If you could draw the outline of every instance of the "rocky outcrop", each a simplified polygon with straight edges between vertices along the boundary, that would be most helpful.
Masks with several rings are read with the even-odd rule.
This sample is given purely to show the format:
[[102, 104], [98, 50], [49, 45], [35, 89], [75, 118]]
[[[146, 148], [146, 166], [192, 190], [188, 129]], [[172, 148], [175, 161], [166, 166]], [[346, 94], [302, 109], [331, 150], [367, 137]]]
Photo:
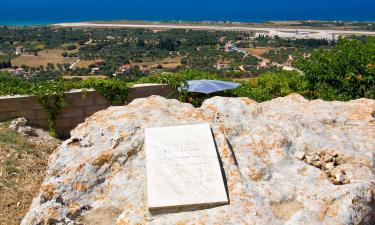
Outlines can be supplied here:
[[[26, 118], [22, 117], [9, 121], [9, 126], [7, 127], [11, 130], [15, 131], [21, 135], [29, 142], [34, 146], [39, 148], [44, 150], [41, 152], [51, 153], [61, 144], [61, 140], [53, 137], [46, 131], [42, 129], [29, 126], [29, 122]], [[47, 154], [46, 159], [49, 158]]]
[[[199, 108], [173, 100], [169, 100], [155, 96], [143, 99], [138, 99], [126, 106], [108, 108], [93, 115], [72, 131], [72, 137], [61, 145], [50, 158], [48, 174], [28, 213], [21, 224], [205, 224], [375, 224], [375, 117], [375, 100], [362, 99], [348, 102], [327, 102], [320, 100], [309, 101], [298, 95], [294, 94], [259, 104], [247, 98], [229, 98], [215, 97], [208, 100]], [[147, 210], [146, 199], [146, 192], [144, 140], [144, 128], [149, 127], [201, 123], [210, 122], [222, 162], [229, 194], [230, 205], [201, 209], [192, 211], [151, 213]]]

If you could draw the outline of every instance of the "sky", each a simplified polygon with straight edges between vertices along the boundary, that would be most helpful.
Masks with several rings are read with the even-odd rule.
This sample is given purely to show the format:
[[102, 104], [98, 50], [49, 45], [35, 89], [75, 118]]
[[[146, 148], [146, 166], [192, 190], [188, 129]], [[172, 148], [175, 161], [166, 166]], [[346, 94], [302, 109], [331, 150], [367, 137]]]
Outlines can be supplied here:
[[0, 23], [5, 21], [28, 20], [75, 20], [80, 21], [85, 19], [90, 20], [128, 19], [153, 20], [221, 20], [244, 21], [281, 20], [306, 20], [310, 19], [331, 20], [352, 20], [375, 21], [375, 0], [282, 0], [256, 0], [188, 0], [186, 1], [172, 0], [61, 0], [0, 0]]

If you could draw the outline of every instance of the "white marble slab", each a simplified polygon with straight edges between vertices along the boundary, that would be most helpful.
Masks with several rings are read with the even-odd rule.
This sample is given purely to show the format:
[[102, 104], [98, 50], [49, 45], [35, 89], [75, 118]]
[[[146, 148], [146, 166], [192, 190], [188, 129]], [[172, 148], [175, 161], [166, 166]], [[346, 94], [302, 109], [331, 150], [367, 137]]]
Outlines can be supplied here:
[[146, 157], [148, 205], [149, 209], [158, 209], [176, 207], [224, 204], [228, 203], [228, 200], [216, 150], [209, 124], [199, 124], [195, 125], [188, 125], [153, 128], [146, 128], [145, 133], [145, 141]]

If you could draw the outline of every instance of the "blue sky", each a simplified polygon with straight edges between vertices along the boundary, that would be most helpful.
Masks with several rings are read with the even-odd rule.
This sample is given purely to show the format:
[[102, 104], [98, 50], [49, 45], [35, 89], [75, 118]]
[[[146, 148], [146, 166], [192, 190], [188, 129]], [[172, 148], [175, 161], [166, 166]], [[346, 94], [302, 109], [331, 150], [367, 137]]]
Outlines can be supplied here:
[[274, 0], [270, 0], [266, 1], [262, 0], [192, 0], [183, 1], [173, 0], [115, 0], [0, 0], [0, 22], [16, 20], [41, 20], [86, 20], [101, 19], [105, 20], [112, 19], [178, 20], [227, 20], [250, 21], [273, 20], [313, 19], [330, 20], [375, 20], [375, 0], [329, 0], [310, 0], [306, 1], [300, 0], [286, 0], [282, 1]]

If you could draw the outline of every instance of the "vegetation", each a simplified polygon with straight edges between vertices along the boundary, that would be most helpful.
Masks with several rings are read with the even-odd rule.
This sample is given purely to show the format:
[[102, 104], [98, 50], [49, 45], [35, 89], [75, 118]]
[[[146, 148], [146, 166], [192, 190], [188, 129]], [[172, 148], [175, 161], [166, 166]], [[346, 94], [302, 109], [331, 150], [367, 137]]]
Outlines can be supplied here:
[[359, 22], [341, 21], [299, 21], [299, 24], [295, 24], [291, 26], [305, 26], [323, 28], [328, 28], [332, 29], [332, 27], [337, 27], [352, 30], [350, 29], [357, 30], [369, 30], [374, 31], [375, 29], [375, 23], [371, 22]]
[[119, 104], [124, 103], [128, 95], [128, 87], [125, 82], [117, 79], [92, 79], [76, 81], [51, 80], [32, 82], [19, 78], [10, 76], [6, 74], [0, 74], [0, 95], [7, 95], [26, 94], [35, 96], [39, 102], [48, 114], [48, 121], [49, 129], [52, 135], [56, 136], [55, 125], [55, 121], [60, 109], [67, 105], [64, 96], [66, 91], [73, 89], [83, 89], [94, 88], [100, 94], [113, 104]]
[[363, 97], [370, 98], [375, 98], [375, 37], [369, 37], [364, 43], [354, 39], [340, 39], [337, 46], [332, 49], [328, 50], [321, 49], [313, 52], [311, 56], [306, 58], [302, 56], [293, 64], [304, 72], [305, 76], [309, 83], [309, 88], [314, 98], [320, 98], [328, 100], [346, 100], [355, 99]]
[[[245, 81], [241, 80], [241, 87], [235, 90], [216, 93], [217, 95], [249, 97], [257, 101], [263, 101], [295, 92], [310, 98], [321, 98], [327, 100], [349, 100], [363, 97], [375, 98], [375, 37], [364, 37], [340, 39], [337, 43], [333, 41], [309, 39], [286, 40], [278, 37], [272, 38], [262, 36], [256, 37], [251, 32], [236, 32], [188, 30], [168, 30], [155, 32], [147, 29], [84, 29], [41, 27], [0, 27], [0, 68], [11, 66], [10, 59], [16, 60], [22, 57], [30, 58], [34, 56], [15, 56], [14, 51], [19, 51], [37, 54], [47, 60], [51, 60], [52, 53], [57, 57], [53, 63], [45, 61], [43, 65], [32, 67], [23, 65], [22, 67], [31, 77], [18, 77], [0, 74], [0, 95], [28, 94], [35, 95], [40, 103], [48, 113], [49, 126], [52, 133], [54, 132], [54, 122], [58, 113], [66, 104], [64, 96], [65, 91], [75, 88], [94, 88], [113, 104], [123, 104], [128, 94], [128, 82], [167, 83], [176, 90], [172, 97], [198, 105], [209, 96], [178, 91], [180, 86], [186, 86], [188, 80], [199, 79], [210, 79], [231, 80], [237, 78], [250, 78]], [[262, 47], [268, 51], [261, 55], [275, 62], [282, 63], [294, 61], [293, 65], [302, 72], [286, 72], [274, 65], [259, 66], [261, 60], [239, 48], [259, 49], [256, 47]], [[106, 80], [94, 79], [75, 81], [62, 81], [63, 75], [87, 75], [93, 68], [112, 78]], [[70, 64], [62, 62], [74, 61], [79, 58], [82, 62], [90, 62], [86, 68], [70, 68]], [[167, 69], [160, 63], [170, 59], [179, 61], [174, 69]], [[149, 65], [153, 65], [155, 74], [151, 75], [146, 72]], [[229, 50], [228, 45], [233, 45]]]
[[308, 81], [302, 76], [296, 72], [289, 72], [284, 71], [280, 72], [268, 72], [258, 77], [252, 79], [246, 82], [242, 82], [241, 86], [233, 91], [234, 95], [242, 97], [248, 97], [259, 102], [270, 100], [277, 97], [282, 97], [292, 93], [298, 93], [308, 97], [309, 96], [308, 85]]
[[9, 59], [5, 61], [0, 61], [0, 69], [7, 68], [11, 68], [12, 66], [10, 59]]
[[[147, 29], [136, 29], [60, 28], [46, 26], [48, 27], [0, 27], [0, 53], [11, 59], [13, 66], [23, 66], [28, 74], [39, 72], [39, 66], [46, 66], [48, 62], [55, 64], [54, 70], [66, 75], [87, 75], [94, 66], [100, 69], [98, 74], [110, 76], [116, 73], [117, 76], [128, 77], [130, 82], [153, 72], [158, 73], [162, 71], [174, 72], [189, 69], [195, 69], [229, 75], [254, 76], [264, 73], [264, 67], [258, 67], [260, 60], [250, 55], [246, 56], [240, 50], [224, 50], [225, 44], [230, 42], [240, 48], [270, 47], [275, 49], [276, 54], [275, 61], [279, 62], [284, 61], [286, 53], [281, 50], [276, 52], [277, 48], [285, 49], [290, 54], [294, 54], [295, 49], [308, 54], [314, 49], [321, 47], [326, 47], [336, 44], [325, 40], [317, 40], [313, 39], [303, 40], [286, 40], [278, 37], [272, 38], [261, 36], [256, 38], [252, 32], [187, 30], [174, 29], [155, 32]], [[70, 64], [78, 59], [85, 61], [94, 61], [91, 65], [84, 68], [76, 66], [72, 69], [65, 64]], [[157, 66], [165, 59], [179, 59], [179, 63], [172, 67]], [[124, 70], [118, 68], [125, 64], [131, 64], [131, 68]], [[15, 55], [16, 49], [22, 49], [20, 55]], [[268, 67], [269, 70], [275, 70], [275, 67]], [[144, 69], [145, 65], [153, 68]], [[95, 61], [103, 62], [97, 65]], [[58, 68], [57, 64], [64, 64]]]
[[[347, 39], [340, 39], [337, 46], [331, 49], [314, 51], [310, 57], [300, 56], [294, 64], [305, 74], [284, 71], [272, 72], [267, 72], [257, 77], [241, 82], [241, 87], [234, 90], [217, 93], [218, 95], [248, 97], [258, 101], [265, 101], [273, 98], [287, 95], [291, 93], [299, 93], [309, 98], [321, 98], [327, 100], [348, 100], [364, 97], [375, 98], [375, 38], [368, 38], [365, 42]], [[94, 88], [113, 104], [120, 104], [124, 102], [128, 94], [128, 84], [122, 79], [92, 79], [77, 81], [64, 81], [59, 78], [52, 80], [27, 80], [3, 74], [0, 74], [0, 95], [28, 94], [35, 95], [48, 114], [48, 118], [51, 132], [54, 133], [54, 121], [60, 109], [65, 106], [64, 92], [74, 88]], [[197, 106], [210, 95], [202, 95], [181, 91], [180, 87], [187, 86], [187, 81], [197, 79], [209, 79], [232, 80], [223, 74], [192, 69], [173, 73], [164, 73], [140, 78], [136, 82], [147, 83], [166, 83], [176, 90], [173, 97], [177, 97], [182, 101], [190, 102]], [[51, 70], [46, 70], [53, 74]]]
[[288, 61], [289, 57], [294, 54], [294, 52], [297, 50], [290, 48], [282, 48], [278, 50], [271, 50], [263, 54], [262, 53], [262, 57], [270, 59], [272, 62], [276, 62], [282, 64]]
[[[308, 96], [308, 83], [305, 77], [295, 72], [269, 72], [255, 78], [249, 79], [251, 80], [241, 82], [241, 86], [237, 89], [226, 91], [219, 93], [215, 93], [215, 95], [238, 97], [248, 97], [259, 102], [270, 100], [276, 97], [286, 96], [291, 93], [299, 93]], [[195, 105], [199, 105], [202, 101], [211, 96], [209, 95], [193, 93], [189, 93], [182, 91], [177, 91], [179, 87], [187, 86], [187, 80], [210, 79], [217, 79], [231, 81], [230, 79], [222, 77], [217, 74], [193, 70], [176, 73], [166, 73], [156, 76], [151, 76], [143, 78], [139, 81], [149, 83], [149, 82], [158, 83], [167, 83], [176, 90], [175, 95], [177, 97], [182, 101], [193, 103]]]
[[14, 224], [19, 224], [21, 219], [28, 211], [34, 196], [38, 193], [40, 185], [44, 178], [45, 172], [47, 165], [49, 155], [55, 150], [59, 143], [59, 140], [52, 140], [44, 135], [39, 136], [35, 142], [33, 138], [28, 138], [9, 128], [9, 123], [0, 123], [0, 169], [1, 173], [0, 180], [0, 191], [1, 195], [0, 208], [0, 224], [5, 224], [9, 225]]

